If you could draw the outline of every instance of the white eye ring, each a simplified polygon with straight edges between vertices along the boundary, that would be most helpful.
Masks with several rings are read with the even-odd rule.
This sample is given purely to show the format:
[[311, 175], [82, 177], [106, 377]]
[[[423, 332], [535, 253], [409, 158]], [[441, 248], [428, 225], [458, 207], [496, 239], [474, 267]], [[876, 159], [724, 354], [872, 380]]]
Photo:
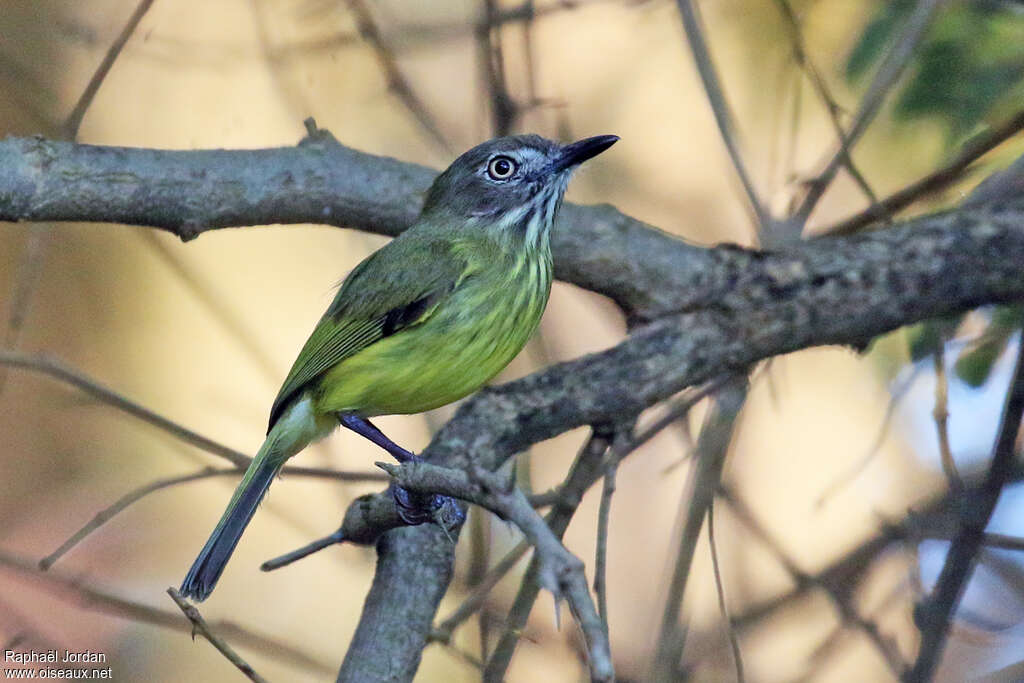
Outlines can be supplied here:
[[508, 156], [500, 155], [490, 160], [487, 167], [487, 172], [491, 179], [498, 181], [508, 180], [517, 170], [517, 165], [515, 161]]

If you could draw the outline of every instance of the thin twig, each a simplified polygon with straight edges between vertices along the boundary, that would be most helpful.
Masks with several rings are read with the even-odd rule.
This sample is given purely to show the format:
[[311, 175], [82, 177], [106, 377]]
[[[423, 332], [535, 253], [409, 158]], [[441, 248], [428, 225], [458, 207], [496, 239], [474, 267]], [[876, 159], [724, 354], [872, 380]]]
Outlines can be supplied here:
[[387, 81], [389, 89], [395, 94], [421, 127], [436, 144], [449, 155], [453, 153], [452, 147], [438, 126], [425, 103], [415, 92], [399, 66], [393, 50], [384, 37], [376, 23], [368, 6], [361, 0], [348, 0], [348, 6], [353, 15], [359, 32], [372, 48]]
[[719, 390], [707, 415], [697, 443], [695, 464], [690, 473], [683, 498], [687, 503], [663, 614], [654, 659], [652, 681], [675, 681], [685, 642], [685, 627], [680, 618], [680, 612], [698, 539], [710, 504], [719, 485], [735, 424], [747, 396], [746, 376], [735, 376]]
[[166, 592], [172, 599], [192, 625], [192, 636], [194, 641], [196, 634], [201, 635], [233, 664], [242, 674], [255, 683], [267, 683], [266, 679], [261, 676], [225, 641], [214, 633], [212, 629], [208, 626], [198, 609], [190, 603], [173, 587], [169, 587]]
[[841, 109], [831, 94], [822, 76], [808, 55], [800, 23], [792, 6], [788, 0], [775, 0], [789, 31], [795, 61], [805, 72], [815, 91], [825, 107], [839, 142], [842, 155], [842, 163], [870, 202], [869, 211], [878, 218], [886, 216], [879, 206], [877, 196], [854, 163], [849, 153], [849, 142], [839, 118]]
[[[26, 240], [14, 279], [13, 293], [10, 298], [10, 305], [7, 317], [6, 333], [3, 342], [3, 348], [14, 351], [19, 345], [30, 306], [44, 270], [43, 265], [52, 235], [52, 224], [34, 224], [28, 226]], [[5, 390], [9, 373], [7, 366], [0, 366], [0, 395]]]
[[[471, 590], [486, 578], [491, 556], [491, 547], [490, 536], [492, 515], [481, 509], [477, 508], [469, 510], [469, 544], [465, 582], [466, 586]], [[478, 615], [477, 624], [477, 630], [479, 638], [479, 658], [485, 662], [489, 648], [490, 623], [483, 615]], [[517, 478], [522, 482], [518, 459], [515, 463]]]
[[935, 375], [935, 402], [932, 413], [936, 428], [939, 447], [941, 466], [951, 489], [956, 492], [963, 490], [963, 482], [957, 470], [950, 443], [948, 425], [949, 414], [948, 405], [948, 379], [945, 366], [944, 344], [940, 341], [933, 354], [933, 367]]
[[[987, 547], [997, 549], [1024, 552], [1024, 537], [1021, 537], [989, 532], [982, 535], [982, 544]], [[930, 534], [932, 537], [951, 538], [951, 535], [942, 536]]]
[[951, 619], [972, 571], [976, 558], [984, 543], [985, 530], [1003, 488], [1011, 475], [1015, 456], [1014, 447], [1024, 411], [1024, 341], [1020, 341], [1016, 366], [1010, 382], [989, 470], [981, 486], [962, 507], [960, 530], [952, 542], [935, 588], [929, 598], [920, 605], [915, 615], [921, 631], [921, 643], [915, 663], [903, 680], [909, 681], [926, 681], [931, 680], [944, 648]]
[[57, 359], [43, 355], [29, 354], [0, 350], [0, 364], [41, 373], [77, 388], [92, 397], [154, 426], [170, 434], [176, 438], [227, 460], [238, 467], [246, 467], [252, 459], [242, 453], [222, 445], [187, 428], [127, 398]]
[[737, 144], [733, 116], [726, 100], [704, 36], [697, 10], [692, 0], [677, 0], [684, 28], [696, 66], [719, 131], [735, 171], [741, 183], [751, 208], [756, 216], [759, 233], [764, 231], [771, 225], [771, 217], [762, 203], [750, 177]]
[[[535, 507], [555, 506], [546, 519], [551, 528], [561, 537], [586, 491], [600, 478], [602, 472], [618, 463], [689, 412], [696, 404], [729, 379], [730, 375], [723, 375], [698, 388], [689, 390], [675, 400], [664, 415], [636, 434], [616, 437], [609, 449], [607, 440], [595, 431], [582, 449], [563, 485], [554, 491], [534, 496], [531, 502]], [[521, 631], [532, 608], [538, 593], [535, 577], [536, 564], [531, 561], [506, 621], [506, 629], [492, 654], [488, 667], [492, 675], [499, 677], [503, 675], [510, 661]], [[439, 629], [443, 635], [447, 630]], [[480, 596], [479, 605], [484, 601]]]
[[797, 234], [801, 232], [814, 209], [852, 149], [875, 117], [887, 95], [903, 73], [938, 9], [944, 4], [946, 0], [919, 0], [908, 17], [901, 32], [879, 67], [860, 104], [844, 140], [819, 176], [810, 183], [807, 195], [790, 222]]
[[125, 45], [132, 35], [143, 17], [153, 4], [153, 0], [141, 0], [138, 4], [119, 35], [111, 45], [99, 66], [95, 72], [63, 126], [65, 136], [69, 139], [73, 140], [77, 138], [79, 128], [86, 112], [103, 82]]
[[[39, 570], [34, 561], [0, 549], [0, 565], [24, 575], [39, 583], [45, 589], [60, 599], [84, 609], [180, 632], [189, 630], [178, 613], [153, 607], [119, 597], [85, 584], [78, 577], [72, 577], [57, 570], [46, 572]], [[256, 633], [229, 622], [218, 621], [213, 624], [216, 630], [238, 643], [268, 656], [311, 671], [321, 676], [334, 671], [337, 666], [273, 638]]]
[[[207, 467], [195, 473], [156, 480], [127, 493], [111, 505], [99, 512], [52, 553], [39, 561], [38, 565], [41, 570], [46, 571], [68, 552], [115, 516], [150, 493], [183, 483], [224, 475], [240, 475], [244, 473], [244, 468], [227, 468], [219, 469]], [[311, 468], [285, 467], [283, 472], [300, 476], [308, 476], [318, 478], [341, 479], [348, 481], [382, 481], [382, 477], [376, 473], [348, 472]]]
[[858, 552], [851, 553], [844, 562], [826, 572], [810, 575], [802, 570], [789, 556], [761, 523], [741, 498], [726, 487], [721, 487], [719, 497], [726, 502], [738, 519], [771, 553], [796, 584], [792, 595], [797, 595], [812, 587], [822, 590], [828, 596], [843, 622], [854, 626], [863, 632], [883, 657], [895, 676], [900, 675], [907, 669], [897, 645], [881, 633], [876, 624], [863, 618], [850, 603], [850, 596], [855, 588], [857, 575], [866, 570], [871, 560], [887, 543], [868, 544]]
[[[879, 631], [877, 621], [886, 610], [897, 609], [904, 609], [906, 604], [900, 597], [910, 588], [909, 581], [900, 581], [878, 602], [878, 606], [870, 611], [868, 615], [860, 618], [875, 632]], [[812, 661], [816, 661], [820, 664], [824, 664], [825, 660], [836, 647], [844, 635], [849, 635], [849, 623], [845, 619], [838, 623], [833, 629], [812, 651], [809, 657]], [[911, 570], [916, 574], [916, 569]]]
[[293, 551], [264, 562], [260, 567], [261, 571], [268, 572], [281, 568], [290, 564], [309, 555], [324, 549], [332, 545], [341, 543], [345, 540], [343, 532], [339, 530], [332, 534], [322, 538], [315, 540], [304, 546]]
[[[409, 490], [444, 494], [481, 505], [516, 525], [534, 548], [538, 568], [537, 577], [539, 585], [553, 593], [556, 601], [565, 598], [586, 641], [592, 681], [613, 681], [614, 673], [608, 639], [590, 593], [582, 562], [565, 548], [559, 537], [530, 505], [522, 491], [506, 478], [481, 468], [466, 471], [437, 466], [421, 461], [413, 461], [402, 464], [376, 463], [394, 477], [396, 484]], [[485, 680], [495, 680], [489, 661], [484, 673]]]
[[718, 555], [714, 529], [714, 500], [712, 499], [707, 511], [707, 531], [714, 577], [720, 610], [726, 629], [734, 663], [737, 683], [743, 683], [745, 679], [741, 653], [736, 632], [735, 631], [725, 597], [724, 584], [721, 574], [720, 564]]
[[598, 514], [596, 551], [594, 577], [594, 590], [597, 600], [598, 610], [606, 633], [609, 633], [609, 620], [607, 600], [607, 560], [609, 521], [612, 498], [616, 487], [617, 463], [613, 463], [606, 469]]
[[[812, 575], [805, 574], [781, 551], [772, 550], [779, 562], [794, 578], [794, 586], [766, 599], [758, 600], [746, 607], [742, 614], [733, 614], [733, 622], [742, 629], [755, 627], [774, 615], [780, 609], [791, 605], [816, 589], [837, 590], [841, 593], [850, 593], [871, 569], [873, 560], [897, 543], [911, 556], [915, 551], [915, 545], [922, 537], [922, 528], [931, 530], [936, 519], [950, 516], [959, 510], [964, 498], [947, 490], [913, 505], [914, 513], [896, 524], [884, 524], [876, 533], [833, 560]], [[718, 496], [729, 503], [734, 514], [760, 538], [770, 550], [779, 547], [739, 498], [727, 487], [723, 485]], [[986, 472], [970, 471], [965, 474], [966, 489], [971, 490], [979, 486]], [[1024, 458], [1012, 462], [1010, 480], [1014, 482], [1024, 481]], [[924, 526], [922, 520], [929, 521]]]
[[[44, 355], [19, 353], [0, 349], [0, 365], [18, 368], [40, 373], [77, 388], [93, 398], [135, 417], [164, 431], [176, 438], [211, 454], [224, 458], [244, 471], [253, 458], [230, 448], [199, 434], [133, 401], [55, 358]], [[287, 466], [282, 469], [282, 474], [345, 481], [388, 481], [386, 476], [376, 472], [349, 472], [310, 467]]]
[[[545, 522], [558, 539], [562, 538], [585, 493], [601, 475], [604, 470], [604, 457], [611, 441], [609, 436], [595, 429], [580, 451], [561, 488], [559, 497], [545, 518]], [[502, 680], [510, 663], [520, 636], [540, 590], [539, 575], [539, 561], [535, 556], [528, 566], [505, 622], [504, 630], [485, 667], [485, 680]]]
[[477, 31], [477, 51], [484, 82], [486, 84], [492, 123], [490, 132], [495, 136], [506, 136], [512, 131], [519, 113], [519, 108], [509, 92], [505, 72], [505, 64], [501, 30], [497, 23], [499, 9], [497, 0], [484, 0], [484, 17]]
[[631, 437], [615, 445], [615, 452], [611, 457], [622, 460], [628, 453], [636, 450], [659, 434], [666, 428], [687, 416], [696, 404], [716, 391], [731, 379], [732, 375], [723, 374], [699, 387], [688, 391], [671, 402], [665, 414]]
[[[967, 141], [955, 158], [947, 164], [880, 201], [878, 206], [887, 214], [892, 214], [910, 205], [923, 197], [941, 190], [960, 179], [975, 161], [1024, 129], [1024, 109], [1008, 119], [1005, 123]], [[850, 234], [874, 222], [877, 217], [875, 210], [868, 209], [820, 231], [816, 236]]]
[[467, 664], [477, 670], [482, 672], [484, 665], [484, 660], [458, 646], [453, 643], [447, 642], [439, 642], [442, 647], [442, 651], [447, 652], [459, 660]]
[[511, 550], [475, 584], [471, 593], [459, 606], [453, 613], [434, 628], [431, 633], [430, 640], [445, 643], [449, 643], [456, 628], [478, 612], [484, 606], [491, 591], [497, 584], [526, 554], [530, 547], [529, 543], [522, 541]]
[[245, 471], [238, 468], [215, 469], [210, 466], [197, 472], [185, 475], [160, 479], [138, 488], [124, 495], [114, 503], [100, 511], [86, 524], [63, 543], [53, 552], [40, 560], [38, 565], [41, 570], [46, 571], [58, 560], [89, 535], [126, 508], [152, 492], [183, 483], [217, 476], [241, 473]]

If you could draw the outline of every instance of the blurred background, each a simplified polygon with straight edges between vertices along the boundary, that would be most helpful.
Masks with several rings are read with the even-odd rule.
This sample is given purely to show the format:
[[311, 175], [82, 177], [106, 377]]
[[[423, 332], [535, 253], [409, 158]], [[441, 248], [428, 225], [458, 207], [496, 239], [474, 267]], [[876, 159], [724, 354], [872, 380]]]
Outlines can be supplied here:
[[[531, 132], [562, 140], [614, 132], [622, 142], [577, 173], [568, 200], [605, 203], [697, 244], [759, 241], [700, 83], [675, 3], [664, 1], [437, 2], [294, 0], [157, 0], [146, 10], [76, 125], [72, 113], [139, 0], [4, 0], [0, 20], [0, 132], [11, 135], [39, 134], [97, 144], [181, 149], [270, 147], [297, 143], [308, 115], [355, 149], [443, 168], [459, 152], [498, 133]], [[885, 648], [911, 662], [917, 646], [912, 607], [937, 576], [948, 543], [933, 531], [856, 556], [883, 528], [947, 489], [935, 408], [948, 407], [948, 450], [963, 474], [987, 462], [1020, 326], [1020, 310], [1004, 308], [894, 332], [863, 353], [823, 347], [778, 358], [758, 368], [731, 445], [714, 526], [726, 599], [750, 681], [883, 681], [895, 678]], [[293, 359], [347, 271], [385, 239], [324, 226], [278, 226], [208, 232], [187, 245], [154, 230], [116, 225], [4, 224], [0, 230], [0, 340], [6, 349], [49, 354], [133, 401], [230, 447], [252, 454], [262, 440], [269, 406]], [[52, 552], [101, 510], [142, 486], [222, 462], [50, 377], [0, 366], [0, 645], [106, 652], [115, 680], [229, 680], [240, 675], [202, 639], [193, 642], [165, 588], [177, 585], [229, 498], [235, 477], [207, 478], [154, 491], [115, 516], [40, 575], [24, 570]], [[708, 0], [701, 5], [706, 36], [735, 116], [743, 156], [757, 189], [776, 216], [790, 212], [837, 145], [833, 123], [798, 54], [811, 61], [847, 123], [916, 2]], [[333, 681], [374, 572], [372, 548], [335, 546], [275, 573], [258, 572], [259, 563], [333, 531], [351, 499], [381, 486], [288, 476], [275, 485], [203, 613], [212, 622], [226, 620], [271, 639], [283, 649], [224, 634], [268, 680]], [[941, 4], [855, 152], [857, 167], [880, 197], [948, 163], [966, 141], [1009, 119], [1024, 103], [1024, 14], [1018, 1]], [[609, 532], [609, 607], [613, 654], [621, 680], [646, 680], [676, 558], [692, 440], [705, 411], [699, 405], [686, 422], [662, 433], [620, 467]], [[954, 626], [939, 680], [958, 681], [993, 671], [998, 680], [1024, 680], [1007, 669], [1024, 653], [1024, 565], [1020, 551], [990, 549], [983, 557]], [[500, 380], [613, 345], [625, 335], [624, 322], [609, 301], [558, 282], [538, 335]], [[734, 674], [706, 536], [701, 537], [681, 610], [689, 622], [683, 669], [696, 681], [732, 680]], [[564, 609], [560, 630], [548, 595], [537, 604], [507, 676], [510, 681], [586, 679], [579, 641]], [[477, 681], [472, 659], [494, 643], [525, 566], [525, 560], [495, 589], [482, 615], [459, 628], [452, 647], [428, 646], [417, 680]], [[482, 574], [520, 540], [515, 529], [474, 511], [461, 541], [456, 578], [438, 616], [449, 615]], [[544, 491], [561, 481], [585, 435], [581, 430], [539, 445], [520, 458], [533, 490]], [[302, 454], [295, 464], [371, 472], [380, 452], [354, 435], [340, 432]], [[914, 213], [954, 205], [983, 177], [1024, 153], [1019, 134], [984, 157], [960, 182], [911, 208]], [[867, 202], [849, 174], [840, 174], [810, 218], [812, 232], [862, 210]], [[453, 410], [380, 420], [395, 441], [419, 451]], [[599, 489], [589, 493], [567, 534], [567, 545], [592, 567]], [[991, 530], [1024, 536], [1024, 487], [1005, 492]], [[802, 579], [839, 566], [852, 571], [827, 574], [842, 591], [844, 608]]]

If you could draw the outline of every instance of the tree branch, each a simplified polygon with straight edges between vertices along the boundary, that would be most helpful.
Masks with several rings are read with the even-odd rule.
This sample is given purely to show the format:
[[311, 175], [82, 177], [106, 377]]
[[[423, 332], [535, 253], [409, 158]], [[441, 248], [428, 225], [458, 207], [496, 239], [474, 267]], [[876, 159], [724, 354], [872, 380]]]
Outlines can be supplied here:
[[197, 608], [186, 600], [174, 587], [167, 588], [167, 593], [172, 599], [192, 625], [192, 636], [194, 641], [196, 634], [200, 634], [245, 676], [255, 683], [267, 683], [265, 679], [256, 672], [250, 664], [246, 661], [223, 639], [216, 634], [208, 625]]
[[[439, 432], [424, 454], [433, 463], [461, 469], [473, 463], [491, 470], [527, 446], [584, 424], [601, 424], [635, 414], [689, 386], [774, 355], [824, 343], [864, 344], [871, 338], [906, 323], [992, 302], [1024, 298], [1024, 285], [1017, 266], [1024, 258], [1024, 207], [1019, 199], [1016, 204], [997, 205], [922, 218], [893, 229], [865, 235], [803, 244], [784, 254], [769, 254], [730, 248], [712, 250], [735, 285], [714, 309], [677, 314], [635, 329], [623, 343], [607, 351], [567, 362], [509, 384], [484, 390], [462, 405], [454, 418]], [[442, 595], [451, 569], [447, 564], [428, 575], [416, 561], [415, 589], [391, 567], [437, 552], [443, 537], [436, 529], [417, 527], [386, 534], [387, 541], [378, 545], [378, 579], [371, 594], [389, 594], [381, 575], [391, 576], [391, 592]], [[395, 612], [375, 608], [365, 614], [360, 629], [404, 627], [402, 638], [426, 639], [428, 631], [412, 625], [408, 607], [400, 596], [390, 603]], [[403, 651], [403, 647], [388, 647], [389, 652]], [[418, 650], [408, 656], [418, 662]]]
[[[159, 627], [183, 632], [189, 630], [180, 614], [129, 600], [87, 584], [78, 577], [59, 571], [44, 572], [36, 567], [36, 563], [30, 559], [11, 553], [0, 546], [0, 569], [10, 570], [28, 578], [59, 599], [82, 609]], [[331, 670], [331, 664], [278, 639], [252, 631], [227, 621], [219, 620], [211, 625], [221, 636], [241, 646], [288, 664], [321, 675]]]
[[1004, 123], [989, 130], [967, 141], [957, 155], [945, 165], [935, 170], [865, 210], [825, 229], [819, 234], [849, 234], [871, 224], [878, 216], [879, 212], [889, 215], [932, 193], [940, 191], [962, 178], [972, 164], [985, 154], [998, 146], [1024, 129], [1024, 110], [1018, 112]]
[[[632, 334], [614, 348], [557, 365], [513, 383], [485, 390], [465, 403], [424, 453], [432, 463], [459, 469], [474, 465], [492, 470], [525, 447], [576, 427], [622, 422], [683, 389], [772, 356], [822, 344], [864, 345], [873, 337], [910, 322], [957, 312], [984, 304], [1024, 299], [1018, 264], [1024, 262], [1024, 198], [1013, 197], [912, 220], [880, 232], [815, 240], [773, 254], [726, 246], [706, 250], [687, 244], [607, 207], [565, 206], [554, 234], [556, 276], [613, 298], [631, 318]], [[161, 227], [189, 239], [210, 228], [277, 222], [325, 222], [394, 235], [415, 219], [431, 170], [346, 149], [320, 130], [294, 148], [246, 151], [164, 151], [94, 147], [34, 139], [0, 141], [0, 219], [117, 221]], [[376, 578], [338, 680], [411, 679], [430, 631], [431, 620], [451, 577], [452, 546], [434, 525], [390, 530], [379, 537]], [[367, 542], [392, 526], [395, 518], [390, 495], [361, 497], [348, 511], [360, 524], [347, 540]]]
[[[435, 172], [422, 166], [359, 152], [339, 144], [330, 134], [320, 129], [293, 147], [252, 150], [161, 150], [83, 145], [36, 138], [0, 139], [0, 221], [68, 221], [111, 222], [161, 228], [187, 241], [211, 229], [268, 224], [321, 223], [395, 236], [414, 221]], [[613, 298], [631, 318], [648, 319], [706, 298], [707, 288], [690, 274], [708, 267], [706, 251], [682, 242], [608, 206], [587, 207], [565, 204], [553, 235], [557, 277]], [[679, 292], [692, 292], [680, 300]]]
[[556, 603], [565, 598], [585, 637], [593, 681], [613, 681], [614, 675], [607, 633], [590, 593], [583, 562], [566, 549], [559, 534], [550, 528], [529, 503], [526, 497], [512, 480], [476, 467], [465, 470], [444, 468], [421, 462], [410, 462], [400, 465], [377, 463], [380, 467], [392, 475], [399, 486], [410, 490], [448, 495], [480, 505], [515, 524], [534, 548], [538, 568], [537, 577], [539, 585], [554, 594]]
[[1024, 412], [1024, 344], [1020, 344], [1015, 368], [1006, 397], [992, 459], [988, 472], [979, 489], [966, 500], [961, 511], [961, 527], [952, 542], [934, 591], [916, 610], [915, 618], [921, 630], [921, 642], [915, 665], [903, 679], [911, 682], [931, 680], [944, 648], [951, 620], [973, 570], [975, 561], [984, 544], [986, 528], [1002, 491], [1012, 475], [1015, 457], [1014, 447]]

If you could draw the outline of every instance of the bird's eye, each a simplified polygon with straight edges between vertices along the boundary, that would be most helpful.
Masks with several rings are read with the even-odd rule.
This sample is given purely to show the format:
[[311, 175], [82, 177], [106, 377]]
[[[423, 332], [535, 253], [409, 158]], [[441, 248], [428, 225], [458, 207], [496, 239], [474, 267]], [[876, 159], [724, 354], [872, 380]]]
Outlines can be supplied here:
[[491, 179], [498, 181], [506, 180], [514, 174], [517, 168], [516, 163], [510, 158], [506, 156], [496, 156], [488, 163], [487, 172]]

